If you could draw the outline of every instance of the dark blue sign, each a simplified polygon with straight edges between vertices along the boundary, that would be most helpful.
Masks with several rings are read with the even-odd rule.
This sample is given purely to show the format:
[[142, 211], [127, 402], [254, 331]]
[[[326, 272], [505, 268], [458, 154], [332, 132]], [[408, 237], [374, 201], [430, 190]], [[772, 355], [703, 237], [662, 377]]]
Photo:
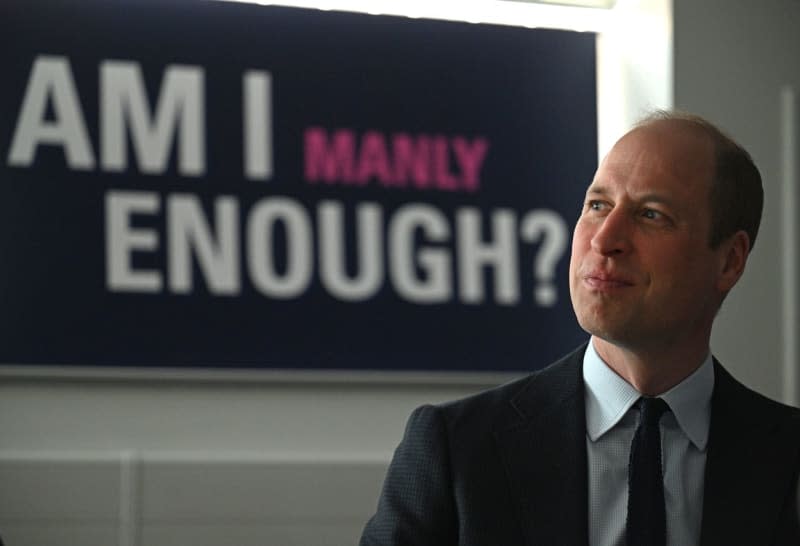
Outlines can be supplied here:
[[540, 367], [583, 340], [568, 299], [568, 238], [596, 161], [595, 36], [589, 34], [211, 2], [37, 2], [35, 10], [13, 0], [0, 6], [0, 257], [0, 363], [19, 364], [256, 367], [318, 369], [467, 370], [520, 370]]

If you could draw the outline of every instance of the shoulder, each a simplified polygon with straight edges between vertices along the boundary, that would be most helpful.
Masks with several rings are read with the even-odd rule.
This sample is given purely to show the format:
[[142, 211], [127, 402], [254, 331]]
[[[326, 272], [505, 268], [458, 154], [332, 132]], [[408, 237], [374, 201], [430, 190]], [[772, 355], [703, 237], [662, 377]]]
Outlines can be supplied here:
[[[494, 512], [499, 504], [507, 501], [505, 465], [500, 462], [495, 436], [498, 430], [517, 426], [532, 419], [544, 418], [566, 398], [579, 392], [582, 400], [582, 367], [585, 345], [550, 366], [513, 381], [468, 397], [446, 403], [425, 405], [415, 409], [408, 420], [403, 438], [396, 449], [388, 469], [375, 515], [368, 521], [360, 544], [456, 544], [461, 529], [481, 527], [481, 533], [485, 532], [486, 523], [495, 524]], [[471, 516], [468, 523], [460, 519], [465, 506], [471, 506]], [[499, 527], [494, 530], [502, 535], [506, 530]]]
[[[417, 408], [410, 419], [410, 424], [421, 422], [427, 423], [424, 427], [439, 426], [454, 434], [464, 431], [474, 434], [483, 428], [490, 429], [507, 426], [534, 417], [545, 415], [550, 407], [554, 407], [566, 398], [583, 395], [582, 369], [582, 360], [586, 345], [584, 344], [557, 361], [544, 368], [507, 383], [458, 400]], [[438, 421], [438, 425], [431, 425], [431, 421]]]
[[714, 364], [715, 376], [714, 403], [733, 409], [734, 405], [757, 417], [782, 417], [794, 422], [800, 419], [800, 408], [787, 405], [767, 397], [751, 389], [736, 379], [715, 359]]
[[712, 422], [715, 415], [719, 419], [737, 422], [743, 425], [751, 425], [767, 432], [774, 432], [787, 434], [793, 437], [800, 438], [800, 409], [779, 402], [769, 398], [747, 387], [732, 376], [716, 359], [714, 363], [715, 373], [715, 385], [712, 400]]

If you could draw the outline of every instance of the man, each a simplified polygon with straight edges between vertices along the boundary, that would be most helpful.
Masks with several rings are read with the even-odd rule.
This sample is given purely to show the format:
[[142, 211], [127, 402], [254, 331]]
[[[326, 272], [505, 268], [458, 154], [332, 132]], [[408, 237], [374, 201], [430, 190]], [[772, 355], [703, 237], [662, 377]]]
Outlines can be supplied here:
[[723, 300], [741, 276], [757, 235], [763, 199], [760, 176], [748, 153], [706, 121], [694, 116], [661, 112], [646, 119], [619, 140], [601, 164], [590, 186], [574, 232], [570, 270], [570, 293], [579, 324], [592, 336], [589, 343], [556, 363], [528, 377], [457, 402], [416, 409], [388, 471], [376, 514], [365, 526], [361, 546], [491, 546], [580, 546], [800, 545], [796, 487], [800, 468], [800, 412], [755, 394], [732, 378], [709, 352], [712, 323]]

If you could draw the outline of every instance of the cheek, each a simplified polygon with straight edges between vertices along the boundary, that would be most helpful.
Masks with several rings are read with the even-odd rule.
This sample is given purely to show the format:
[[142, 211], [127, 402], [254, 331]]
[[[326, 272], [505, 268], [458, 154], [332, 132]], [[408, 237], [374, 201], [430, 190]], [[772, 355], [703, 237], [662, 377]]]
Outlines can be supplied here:
[[592, 234], [592, 229], [581, 219], [579, 219], [572, 234], [572, 250], [573, 254], [579, 253], [577, 254], [583, 253], [590, 247]]
[[585, 231], [580, 229], [580, 224], [579, 222], [573, 233], [571, 249], [570, 269], [569, 267], [570, 277], [572, 278], [580, 266], [582, 259], [585, 254], [585, 249], [588, 248], [586, 239], [585, 238]]
[[654, 276], [669, 290], [675, 291], [676, 297], [688, 292], [691, 297], [697, 297], [697, 292], [704, 292], [713, 282], [714, 272], [713, 265], [703, 254], [702, 250], [683, 245], [673, 248], [666, 248], [660, 253], [654, 254], [650, 269], [654, 272]]

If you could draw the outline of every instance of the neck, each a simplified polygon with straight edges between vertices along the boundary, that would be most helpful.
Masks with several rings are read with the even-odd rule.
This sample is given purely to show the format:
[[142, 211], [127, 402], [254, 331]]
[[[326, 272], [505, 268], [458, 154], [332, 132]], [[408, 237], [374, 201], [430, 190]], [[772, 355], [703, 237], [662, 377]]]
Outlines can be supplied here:
[[708, 340], [703, 344], [663, 347], [650, 350], [633, 349], [614, 344], [592, 335], [592, 343], [598, 354], [611, 369], [630, 384], [639, 392], [648, 396], [659, 396], [681, 382], [700, 367], [708, 354]]

